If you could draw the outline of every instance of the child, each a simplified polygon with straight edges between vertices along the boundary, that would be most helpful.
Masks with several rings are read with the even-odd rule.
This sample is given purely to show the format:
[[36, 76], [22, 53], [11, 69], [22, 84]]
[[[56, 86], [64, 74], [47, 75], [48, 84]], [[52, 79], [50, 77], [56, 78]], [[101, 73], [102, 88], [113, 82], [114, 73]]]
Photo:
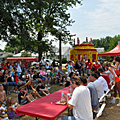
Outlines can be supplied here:
[[24, 84], [23, 81], [20, 80], [18, 74], [18, 72], [15, 72], [15, 74], [14, 79], [17, 84], [17, 85], [21, 85]]
[[7, 100], [6, 96], [6, 92], [3, 90], [3, 86], [4, 85], [0, 84], [0, 104], [3, 105], [1, 104], [6, 105], [6, 100]]
[[[12, 104], [14, 104], [14, 102], [12, 98], [10, 96], [7, 100], [7, 114], [9, 119], [12, 119], [20, 117], [16, 114], [16, 110], [12, 107]], [[17, 106], [18, 108], [18, 103]]]
[[56, 79], [55, 75], [52, 68], [50, 74], [52, 84], [55, 84], [55, 81]]
[[31, 84], [31, 77], [30, 79], [25, 85], [25, 91], [26, 89], [29, 95], [30, 93], [34, 96], [35, 95], [40, 98], [41, 98], [41, 97], [37, 91], [36, 92], [36, 88], [35, 90]]
[[41, 81], [39, 81], [39, 83], [36, 89], [39, 94], [49, 95], [50, 94], [48, 89], [47, 88], [43, 86]]
[[63, 84], [63, 81], [62, 74], [59, 73], [59, 77], [58, 81], [60, 86], [64, 85]]
[[18, 98], [19, 104], [26, 104], [28, 101], [31, 102], [35, 100], [31, 94], [27, 94], [29, 93], [23, 89], [25, 88], [20, 87], [22, 88], [19, 88], [20, 92], [18, 95]]

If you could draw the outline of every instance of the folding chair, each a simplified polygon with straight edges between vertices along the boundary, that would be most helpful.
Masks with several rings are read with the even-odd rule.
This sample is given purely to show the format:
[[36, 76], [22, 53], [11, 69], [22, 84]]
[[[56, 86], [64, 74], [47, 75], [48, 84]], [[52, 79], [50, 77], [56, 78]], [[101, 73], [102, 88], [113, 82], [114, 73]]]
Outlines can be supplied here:
[[101, 116], [104, 109], [106, 105], [106, 103], [103, 103], [98, 112], [94, 120], [96, 120]]

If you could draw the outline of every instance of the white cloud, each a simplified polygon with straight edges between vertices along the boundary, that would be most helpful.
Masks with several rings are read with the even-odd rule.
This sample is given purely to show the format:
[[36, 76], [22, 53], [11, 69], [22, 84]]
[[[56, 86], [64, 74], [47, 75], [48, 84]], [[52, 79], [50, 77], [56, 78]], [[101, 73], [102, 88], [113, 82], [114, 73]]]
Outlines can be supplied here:
[[100, 35], [100, 33], [102, 37], [103, 33], [105, 36], [105, 34], [107, 35], [108, 33], [112, 35], [114, 34], [114, 35], [119, 33], [120, 27], [120, 0], [98, 0], [102, 3], [100, 4], [99, 4], [95, 10], [91, 12], [92, 11], [88, 12], [87, 10], [86, 16], [87, 14], [90, 19], [89, 26], [88, 24], [88, 29], [92, 29], [90, 30], [95, 34]]

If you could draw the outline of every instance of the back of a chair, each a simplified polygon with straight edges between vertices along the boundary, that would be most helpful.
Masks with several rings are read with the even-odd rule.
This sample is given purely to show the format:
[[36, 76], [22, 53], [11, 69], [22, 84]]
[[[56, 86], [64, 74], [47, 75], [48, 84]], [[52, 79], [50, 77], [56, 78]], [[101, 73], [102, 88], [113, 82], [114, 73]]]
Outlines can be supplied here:
[[106, 103], [103, 103], [96, 116], [95, 120], [101, 116], [104, 109], [106, 105]]

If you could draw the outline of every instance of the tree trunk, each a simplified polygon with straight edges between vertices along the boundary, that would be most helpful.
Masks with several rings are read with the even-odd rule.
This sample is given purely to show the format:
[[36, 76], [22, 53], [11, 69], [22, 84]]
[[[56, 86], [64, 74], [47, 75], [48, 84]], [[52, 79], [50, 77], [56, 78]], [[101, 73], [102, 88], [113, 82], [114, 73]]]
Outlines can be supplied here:
[[[42, 57], [42, 47], [39, 43], [38, 45], [38, 55], [39, 53], [38, 60], [40, 61]], [[38, 32], [38, 41], [41, 41], [42, 40], [42, 36], [41, 32]]]

